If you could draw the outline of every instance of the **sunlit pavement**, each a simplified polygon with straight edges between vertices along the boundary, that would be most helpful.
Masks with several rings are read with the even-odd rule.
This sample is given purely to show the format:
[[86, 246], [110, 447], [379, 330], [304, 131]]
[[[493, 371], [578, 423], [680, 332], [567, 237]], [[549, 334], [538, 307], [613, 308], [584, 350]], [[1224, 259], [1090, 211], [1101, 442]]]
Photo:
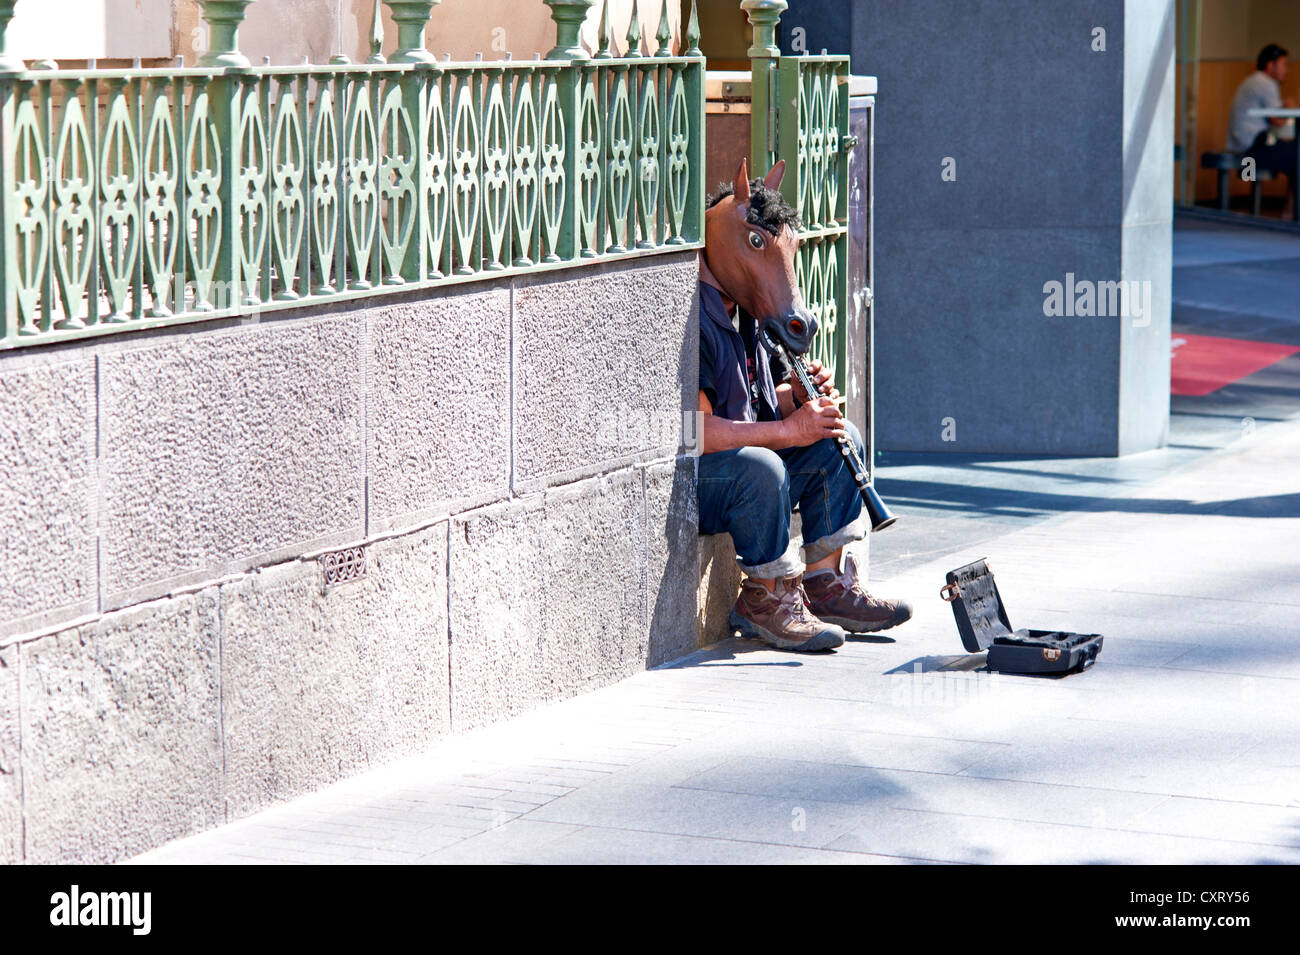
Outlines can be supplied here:
[[[139, 857], [138, 862], [1144, 862], [1159, 863], [1300, 863], [1300, 581], [1300, 386], [1299, 366], [1271, 368], [1203, 399], [1174, 399], [1173, 447], [1123, 460], [960, 461], [887, 466], [880, 485], [890, 501], [892, 480], [907, 519], [872, 540], [873, 590], [912, 599], [917, 616], [899, 630], [816, 656], [780, 653], [735, 640], [615, 685], [440, 744], [429, 752]], [[946, 571], [976, 557], [988, 557], [1014, 626], [1103, 633], [1106, 644], [1094, 669], [1060, 679], [992, 675], [962, 650], [949, 607], [937, 597]], [[1213, 323], [1187, 309], [1199, 265], [1199, 235], [1176, 256], [1175, 329], [1227, 336], [1225, 309]], [[1257, 340], [1287, 342], [1300, 333], [1300, 310], [1255, 330]], [[1219, 244], [1240, 256], [1266, 250], [1248, 238]], [[1273, 249], [1246, 264], [1278, 261]]]

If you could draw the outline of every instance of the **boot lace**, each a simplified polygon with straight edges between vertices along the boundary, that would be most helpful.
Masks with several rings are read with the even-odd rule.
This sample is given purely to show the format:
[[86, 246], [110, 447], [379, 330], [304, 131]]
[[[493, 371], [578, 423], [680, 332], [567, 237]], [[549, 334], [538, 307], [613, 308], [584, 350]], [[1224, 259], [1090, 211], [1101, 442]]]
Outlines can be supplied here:
[[789, 622], [806, 623], [812, 623], [812, 617], [805, 602], [803, 590], [801, 586], [796, 583], [785, 587], [784, 591], [779, 598], [780, 608]]

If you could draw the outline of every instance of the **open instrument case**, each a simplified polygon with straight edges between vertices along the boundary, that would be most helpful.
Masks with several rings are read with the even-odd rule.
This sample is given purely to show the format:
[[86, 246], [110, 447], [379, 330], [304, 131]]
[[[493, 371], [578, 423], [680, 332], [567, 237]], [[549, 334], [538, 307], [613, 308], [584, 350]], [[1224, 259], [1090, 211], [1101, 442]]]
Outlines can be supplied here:
[[1101, 635], [1030, 629], [1013, 630], [992, 573], [983, 558], [946, 574], [947, 583], [939, 595], [951, 604], [964, 647], [970, 654], [986, 651], [989, 670], [1025, 674], [1064, 673], [1088, 668], [1095, 662], [1104, 642]]

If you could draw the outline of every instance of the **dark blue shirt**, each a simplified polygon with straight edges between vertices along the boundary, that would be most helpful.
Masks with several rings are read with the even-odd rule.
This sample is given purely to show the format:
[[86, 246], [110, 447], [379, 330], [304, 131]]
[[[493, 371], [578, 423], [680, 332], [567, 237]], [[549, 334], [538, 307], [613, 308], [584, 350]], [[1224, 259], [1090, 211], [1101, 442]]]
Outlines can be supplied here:
[[699, 285], [700, 301], [700, 354], [699, 369], [700, 387], [711, 403], [714, 415], [734, 421], [772, 421], [780, 418], [769, 356], [758, 343], [756, 321], [739, 308], [739, 333], [734, 326], [719, 291], [702, 281]]

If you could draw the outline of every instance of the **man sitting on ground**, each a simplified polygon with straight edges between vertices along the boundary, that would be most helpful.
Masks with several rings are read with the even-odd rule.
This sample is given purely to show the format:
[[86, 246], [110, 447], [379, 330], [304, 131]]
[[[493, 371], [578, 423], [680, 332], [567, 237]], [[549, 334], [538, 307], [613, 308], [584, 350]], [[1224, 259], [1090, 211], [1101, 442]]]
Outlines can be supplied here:
[[[800, 390], [798, 410], [791, 384], [776, 385], [768, 355], [759, 342], [756, 321], [729, 299], [709, 265], [707, 246], [700, 258], [700, 456], [697, 470], [701, 532], [731, 534], [746, 579], [729, 620], [732, 629], [782, 649], [807, 651], [832, 649], [844, 643], [845, 632], [879, 631], [906, 621], [913, 612], [907, 601], [874, 598], [862, 588], [854, 559], [843, 555], [844, 546], [867, 534], [858, 488], [835, 440], [846, 435], [865, 458], [861, 436], [839, 411], [828, 370], [815, 361], [808, 365], [816, 386], [830, 393], [813, 401]], [[773, 187], [758, 179], [751, 180], [747, 224], [755, 250], [780, 241], [792, 243], [799, 216]], [[798, 503], [803, 518], [803, 561], [789, 553], [792, 506]], [[727, 186], [708, 199], [710, 209], [733, 191]]]

